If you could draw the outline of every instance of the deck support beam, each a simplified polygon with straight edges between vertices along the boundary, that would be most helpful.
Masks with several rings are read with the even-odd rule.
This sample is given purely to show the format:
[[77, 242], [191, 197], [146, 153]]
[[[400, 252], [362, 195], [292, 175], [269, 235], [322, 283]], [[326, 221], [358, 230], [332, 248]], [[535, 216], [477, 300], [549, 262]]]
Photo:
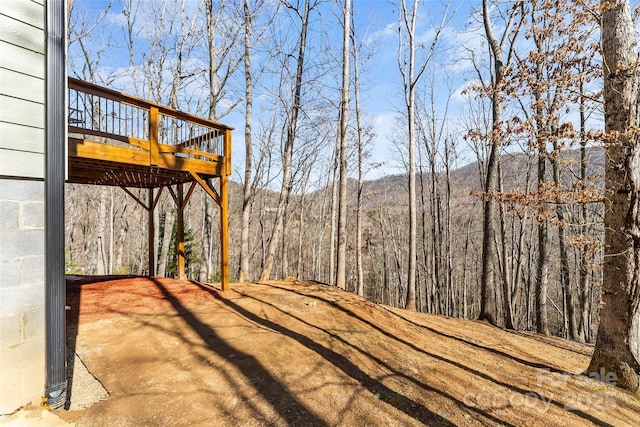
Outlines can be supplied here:
[[226, 174], [223, 174], [220, 178], [220, 197], [221, 201], [220, 206], [220, 236], [221, 248], [220, 252], [221, 256], [221, 288], [223, 292], [227, 292], [230, 288], [229, 279], [229, 245], [228, 218], [229, 214], [228, 197], [228, 178]]
[[154, 188], [148, 188], [147, 203], [144, 202], [127, 188], [123, 186], [119, 187], [124, 191], [148, 212], [148, 273], [149, 277], [155, 276], [155, 241], [154, 236], [155, 232], [154, 215], [154, 211], [158, 203], [164, 187], [160, 187], [154, 198]]
[[149, 206], [147, 210], [148, 212], [148, 271], [149, 277], [155, 276], [155, 244], [154, 235], [155, 231], [154, 216], [154, 192], [153, 188], [148, 188], [148, 200]]
[[185, 271], [185, 253], [184, 230], [184, 191], [183, 184], [177, 184], [176, 204], [177, 210], [177, 231], [176, 235], [177, 257], [177, 270], [178, 279], [183, 280], [187, 279]]
[[[186, 258], [184, 236], [184, 210], [198, 183], [211, 196], [220, 208], [220, 258], [221, 286], [223, 291], [229, 290], [229, 185], [228, 178], [231, 173], [231, 144], [232, 128], [215, 122], [85, 82], [69, 78], [69, 96], [76, 100], [74, 105], [79, 117], [92, 117], [93, 112], [81, 101], [87, 97], [93, 100], [93, 106], [116, 105], [125, 109], [124, 116], [109, 118], [102, 124], [79, 119], [67, 126], [68, 132], [69, 182], [100, 185], [118, 185], [148, 211], [148, 276], [155, 276], [157, 264], [156, 236], [158, 224], [154, 222], [155, 209], [164, 188], [168, 190], [176, 203], [178, 234], [177, 238], [178, 278], [185, 279]], [[136, 128], [122, 130], [119, 124], [121, 119], [130, 120], [139, 127], [146, 123], [146, 133]], [[196, 131], [188, 136], [176, 133], [183, 126]], [[134, 194], [125, 187], [141, 188], [142, 194]], [[211, 182], [215, 177], [220, 179], [219, 191]], [[192, 184], [187, 191], [183, 186], [187, 183]], [[146, 188], [148, 195], [142, 197]]]
[[228, 225], [229, 209], [228, 184], [228, 175], [224, 172], [220, 177], [220, 191], [219, 193], [196, 173], [191, 170], [191, 174], [194, 179], [216, 203], [220, 208], [220, 271], [221, 289], [225, 292], [230, 289], [229, 258], [229, 229]]

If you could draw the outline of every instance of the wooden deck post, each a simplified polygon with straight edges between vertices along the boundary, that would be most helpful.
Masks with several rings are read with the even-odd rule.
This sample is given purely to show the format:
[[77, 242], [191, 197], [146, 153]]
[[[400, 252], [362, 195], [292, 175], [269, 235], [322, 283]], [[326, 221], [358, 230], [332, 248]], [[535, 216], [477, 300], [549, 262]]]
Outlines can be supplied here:
[[220, 176], [220, 195], [221, 199], [220, 208], [220, 229], [221, 277], [221, 288], [224, 293], [230, 289], [229, 278], [229, 248], [228, 225], [229, 206], [228, 205], [228, 178], [225, 172]]
[[157, 166], [159, 158], [159, 122], [158, 124], [159, 116], [159, 112], [157, 107], [151, 106], [149, 110], [149, 151], [150, 157], [149, 162], [151, 166]]
[[[231, 173], [231, 140], [233, 128], [128, 95], [74, 79], [68, 78], [69, 96], [73, 101], [67, 114], [79, 117], [68, 124], [68, 143], [69, 175], [66, 182], [101, 185], [118, 185], [148, 211], [148, 275], [154, 277], [157, 273], [156, 225], [154, 219], [155, 208], [165, 187], [169, 190], [177, 206], [177, 232], [178, 277], [184, 280], [186, 264], [184, 234], [184, 211], [197, 183], [220, 205], [221, 263], [220, 269], [222, 290], [230, 290], [229, 255], [229, 185], [228, 178]], [[84, 105], [83, 99], [93, 99], [96, 105], [105, 102], [119, 112], [118, 116], [104, 122], [86, 121], [79, 118], [92, 114], [92, 105]], [[183, 129], [198, 129], [193, 136], [169, 131]], [[220, 193], [210, 184], [210, 180], [220, 178]], [[191, 186], [185, 195], [183, 183], [192, 181]], [[138, 188], [142, 193], [134, 194], [126, 187]], [[139, 126], [146, 126], [146, 132], [139, 132]], [[144, 189], [147, 189], [147, 202], [144, 201]], [[121, 123], [132, 123], [131, 129], [127, 124], [122, 128]], [[173, 192], [172, 185], [177, 185], [177, 190]]]
[[148, 254], [148, 267], [149, 271], [148, 273], [149, 277], [155, 276], [155, 252], [154, 229], [154, 193], [153, 188], [149, 188], [148, 191]]
[[220, 224], [221, 266], [221, 289], [225, 292], [230, 289], [229, 258], [229, 205], [228, 182], [228, 177], [231, 172], [231, 139], [232, 133], [230, 129], [227, 129], [224, 134], [224, 163], [223, 171], [220, 177]]
[[183, 280], [187, 279], [185, 272], [185, 253], [184, 230], [184, 193], [183, 184], [177, 184], [177, 196], [176, 200], [177, 212], [177, 232], [176, 236], [177, 254], [177, 270], [178, 279]]

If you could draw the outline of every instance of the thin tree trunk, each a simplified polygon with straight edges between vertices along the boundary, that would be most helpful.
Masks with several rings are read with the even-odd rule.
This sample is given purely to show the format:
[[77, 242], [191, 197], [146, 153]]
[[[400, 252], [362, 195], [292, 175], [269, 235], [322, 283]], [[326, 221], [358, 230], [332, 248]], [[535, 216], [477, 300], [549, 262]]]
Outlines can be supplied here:
[[168, 262], [168, 253], [170, 248], [172, 232], [175, 218], [173, 212], [175, 211], [169, 208], [165, 213], [163, 233], [161, 244], [161, 248], [159, 256], [157, 271], [157, 275], [160, 277], [166, 277], [166, 270]]
[[336, 270], [336, 286], [343, 290], [346, 289], [346, 269], [347, 213], [347, 156], [348, 146], [347, 135], [350, 73], [349, 70], [350, 66], [351, 0], [344, 0], [343, 13], [343, 40], [342, 73], [342, 84], [340, 106], [339, 137], [340, 143], [340, 167], [339, 190], [338, 229], [338, 240]]
[[244, 0], [243, 4], [245, 33], [244, 44], [244, 57], [243, 57], [245, 73], [245, 165], [243, 191], [242, 218], [241, 231], [240, 259], [239, 282], [250, 281], [249, 270], [249, 248], [250, 220], [251, 206], [253, 194], [252, 183], [252, 165], [253, 157], [252, 134], [253, 81], [251, 64], [252, 44], [252, 18], [248, 0]]
[[106, 233], [107, 209], [107, 188], [103, 186], [100, 189], [98, 212], [97, 241], [96, 243], [97, 247], [96, 275], [105, 275], [107, 268], [107, 256], [105, 248], [105, 241], [107, 237]]
[[[585, 238], [585, 242], [580, 250], [579, 269], [579, 285], [580, 315], [578, 335], [577, 339], [581, 342], [588, 342], [590, 338], [589, 321], [590, 316], [589, 279], [589, 269], [588, 265], [590, 257], [590, 252], [588, 243], [586, 240], [588, 233], [586, 227], [589, 221], [588, 207], [586, 203], [582, 203], [581, 208], [581, 220], [585, 227], [582, 233]], [[581, 146], [580, 151], [580, 178], [583, 188], [586, 189], [587, 171], [587, 150], [585, 103], [584, 88], [584, 84], [581, 82], [580, 87], [580, 123]]]
[[402, 13], [399, 19], [403, 19], [408, 38], [408, 70], [400, 69], [404, 76], [405, 96], [408, 124], [408, 158], [409, 224], [409, 232], [407, 282], [405, 309], [416, 311], [416, 275], [417, 227], [415, 153], [415, 87], [416, 83], [415, 74], [415, 29], [417, 14], [418, 1], [414, 0], [411, 13], [407, 10], [404, 0], [402, 0]]
[[114, 247], [115, 241], [114, 218], [115, 211], [114, 202], [114, 188], [110, 186], [109, 190], [110, 196], [110, 202], [109, 225], [109, 237], [108, 270], [109, 274], [113, 274], [114, 268]]
[[[575, 310], [576, 306], [574, 289], [571, 286], [569, 259], [568, 251], [565, 234], [565, 225], [564, 209], [561, 203], [558, 203], [556, 212], [558, 219], [558, 232], [560, 256], [560, 284], [563, 290], [565, 298], [563, 303], [566, 309], [564, 315], [568, 338], [576, 340], [578, 336], [578, 328]], [[561, 184], [560, 177], [560, 166], [557, 159], [552, 160], [554, 179], [555, 184], [560, 188]]]
[[[501, 241], [501, 251], [502, 277], [503, 311], [505, 324], [504, 325], [506, 329], [515, 329], [514, 313], [512, 303], [512, 282], [513, 278], [510, 274], [509, 257], [507, 252], [505, 216], [506, 216], [505, 205], [500, 205], [499, 214]], [[498, 181], [499, 191], [503, 192], [503, 184], [502, 169], [499, 164], [498, 173]]]
[[331, 174], [332, 178], [331, 193], [330, 224], [329, 251], [329, 285], [334, 286], [336, 277], [334, 273], [335, 270], [336, 256], [337, 213], [338, 209], [338, 187], [339, 151], [338, 139], [336, 142], [334, 157], [334, 166]]
[[500, 152], [502, 140], [502, 90], [501, 86], [503, 78], [503, 46], [498, 41], [493, 32], [489, 14], [488, 0], [483, 0], [483, 21], [485, 32], [494, 60], [494, 72], [493, 91], [491, 95], [492, 113], [492, 128], [490, 134], [489, 158], [487, 163], [486, 180], [484, 187], [485, 197], [483, 208], [483, 239], [481, 289], [480, 320], [485, 320], [492, 324], [497, 324], [497, 307], [495, 297], [496, 292], [495, 275], [495, 218], [496, 204], [495, 193], [497, 189], [498, 162], [500, 161]]
[[[535, 291], [536, 309], [536, 328], [537, 332], [549, 335], [547, 308], [548, 286], [548, 272], [549, 268], [548, 259], [548, 248], [547, 244], [548, 236], [548, 220], [544, 218], [539, 221], [537, 228], [538, 234], [538, 261], [536, 273], [536, 287]], [[537, 154], [539, 155], [538, 164], [538, 189], [540, 190], [544, 181], [546, 165], [546, 152], [542, 150]]]
[[353, 51], [354, 77], [354, 95], [358, 153], [358, 184], [356, 214], [356, 258], [357, 280], [356, 291], [358, 295], [364, 296], [364, 277], [362, 253], [362, 224], [363, 220], [362, 216], [363, 202], [364, 174], [364, 133], [361, 121], [360, 98], [359, 75], [358, 50], [355, 37], [355, 26], [353, 22], [353, 14], [351, 15], [352, 23]]

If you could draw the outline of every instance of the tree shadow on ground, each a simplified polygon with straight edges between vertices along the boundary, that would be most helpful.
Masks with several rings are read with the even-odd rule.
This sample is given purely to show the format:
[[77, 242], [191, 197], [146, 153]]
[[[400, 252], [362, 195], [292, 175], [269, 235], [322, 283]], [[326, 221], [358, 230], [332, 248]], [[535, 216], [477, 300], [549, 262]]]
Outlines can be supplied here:
[[[504, 382], [455, 360], [451, 360], [436, 353], [430, 352], [396, 336], [378, 325], [372, 323], [332, 299], [300, 292], [295, 290], [260, 282], [261, 285], [268, 286], [326, 303], [376, 330], [382, 334], [418, 352], [466, 371], [474, 375], [524, 395], [531, 392], [516, 385]], [[388, 312], [419, 327], [449, 339], [455, 340], [470, 346], [478, 347], [502, 357], [508, 358], [533, 368], [543, 369], [561, 373], [545, 364], [538, 364], [514, 357], [512, 355], [470, 342], [461, 338], [449, 335], [423, 325], [412, 322], [397, 314], [385, 309]], [[571, 412], [597, 425], [608, 426], [612, 425], [586, 412], [574, 408]], [[549, 396], [542, 395], [538, 392], [539, 398], [565, 410], [568, 404], [553, 399]], [[486, 412], [470, 406], [469, 409], [502, 425], [508, 425], [503, 421]], [[435, 390], [440, 394], [462, 405], [465, 403], [441, 391]], [[427, 384], [418, 383], [421, 387], [430, 388]], [[407, 378], [411, 381], [416, 382], [414, 378]], [[321, 286], [328, 286], [323, 284], [316, 283]], [[241, 294], [246, 297], [252, 296]], [[263, 303], [268, 304], [268, 302], [262, 301]]]
[[[298, 425], [303, 426], [327, 426], [328, 424], [301, 402], [253, 356], [232, 346], [219, 336], [210, 326], [203, 322], [192, 312], [185, 307], [160, 281], [149, 278], [171, 304], [177, 313], [200, 337], [206, 344], [207, 348], [234, 365], [249, 379], [257, 374], [262, 381], [252, 381], [254, 388], [287, 423], [292, 426]], [[231, 359], [229, 355], [235, 355]]]
[[[372, 393], [378, 393], [384, 397], [384, 401], [413, 418], [427, 425], [442, 426], [455, 426], [451, 422], [430, 410], [420, 403], [410, 399], [403, 395], [398, 393], [365, 372], [346, 357], [314, 341], [306, 336], [285, 327], [277, 323], [261, 317], [247, 310], [230, 300], [222, 297], [215, 291], [207, 286], [197, 282], [192, 283], [206, 290], [235, 312], [255, 323], [291, 338], [300, 344], [313, 351], [355, 380]], [[443, 394], [438, 390], [422, 383], [418, 384], [427, 391]], [[395, 371], [394, 375], [402, 376], [409, 380], [414, 380], [401, 372]], [[493, 420], [504, 425], [509, 425], [498, 419]], [[462, 402], [455, 400], [451, 396], [447, 396], [461, 405]], [[384, 361], [375, 360], [379, 363], [384, 365]], [[302, 320], [293, 316], [296, 320], [306, 323]], [[253, 298], [246, 295], [240, 294], [244, 297]], [[494, 417], [485, 414], [489, 419]], [[260, 303], [272, 305], [264, 301]], [[369, 358], [376, 359], [369, 354]]]

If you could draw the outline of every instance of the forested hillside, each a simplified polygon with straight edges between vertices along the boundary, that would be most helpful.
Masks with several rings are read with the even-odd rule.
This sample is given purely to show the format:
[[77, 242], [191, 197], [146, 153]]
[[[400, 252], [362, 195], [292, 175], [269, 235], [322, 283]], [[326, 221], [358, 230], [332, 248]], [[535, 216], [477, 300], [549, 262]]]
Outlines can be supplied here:
[[[98, 2], [75, 0], [69, 6], [69, 75], [177, 109], [234, 126], [230, 224], [230, 257], [235, 281], [262, 281], [290, 276], [327, 283], [394, 307], [485, 321], [508, 329], [531, 330], [584, 342], [598, 341], [591, 369], [617, 372], [628, 390], [640, 391], [640, 174], [640, 143], [638, 139], [638, 0], [429, 2], [400, 0], [387, 2], [246, 0], [240, 1], [118, 0]], [[94, 274], [147, 274], [147, 212], [119, 188], [67, 186], [67, 272]], [[203, 283], [220, 279], [217, 206], [198, 186], [190, 199], [186, 217], [186, 275]], [[155, 271], [160, 276], [175, 275], [175, 206], [169, 190], [161, 193], [154, 211]], [[148, 199], [148, 191], [129, 190], [142, 201]]]
[[[475, 162], [448, 174], [441, 172], [420, 174], [417, 178], [419, 193], [419, 217], [418, 308], [422, 311], [472, 319], [479, 315], [479, 276], [482, 253], [481, 236], [482, 212], [479, 167]], [[146, 211], [121, 189], [67, 185], [67, 227], [68, 269], [87, 274], [145, 274], [147, 266]], [[560, 287], [560, 250], [557, 215], [553, 217], [555, 226], [549, 237], [550, 259], [549, 281], [550, 313], [554, 334], [569, 336], [567, 316], [581, 329], [578, 339], [592, 341], [597, 319], [602, 256], [602, 206], [597, 202], [584, 206], [567, 203], [563, 205], [568, 233], [565, 237], [570, 265], [567, 288]], [[394, 175], [364, 182], [362, 208], [364, 213], [362, 245], [365, 295], [373, 301], [404, 308], [408, 228], [406, 224], [407, 197], [406, 176]], [[331, 187], [303, 194], [292, 195], [288, 201], [285, 225], [273, 272], [275, 277], [291, 276], [330, 283], [330, 265]], [[507, 254], [507, 264], [500, 263], [500, 274], [514, 290], [513, 309], [516, 314], [518, 329], [534, 329], [533, 297], [537, 260], [535, 227], [537, 206], [505, 202], [500, 239], [501, 256]], [[259, 271], [266, 256], [266, 243], [271, 233], [278, 196], [273, 191], [263, 190], [257, 192], [251, 208], [250, 231], [250, 271]], [[169, 277], [176, 273], [174, 240], [175, 206], [170, 194], [162, 195], [157, 221], [158, 248], [157, 273]], [[196, 189], [186, 212], [188, 277], [198, 279], [205, 194], [201, 189]], [[505, 154], [501, 162], [505, 188], [523, 191], [535, 184], [532, 169], [535, 158], [520, 154]], [[230, 254], [233, 274], [237, 280], [241, 223], [242, 185], [231, 181]], [[570, 151], [562, 158], [564, 185], [569, 188], [575, 185], [580, 172], [580, 151]], [[593, 177], [595, 188], [602, 188], [603, 150], [586, 150], [588, 176]], [[356, 284], [356, 241], [352, 238], [348, 240], [347, 263], [350, 287]], [[349, 228], [352, 237], [355, 229], [357, 181], [349, 181]], [[214, 251], [210, 258], [216, 262], [220, 257]], [[208, 280], [219, 280], [214, 274]]]

